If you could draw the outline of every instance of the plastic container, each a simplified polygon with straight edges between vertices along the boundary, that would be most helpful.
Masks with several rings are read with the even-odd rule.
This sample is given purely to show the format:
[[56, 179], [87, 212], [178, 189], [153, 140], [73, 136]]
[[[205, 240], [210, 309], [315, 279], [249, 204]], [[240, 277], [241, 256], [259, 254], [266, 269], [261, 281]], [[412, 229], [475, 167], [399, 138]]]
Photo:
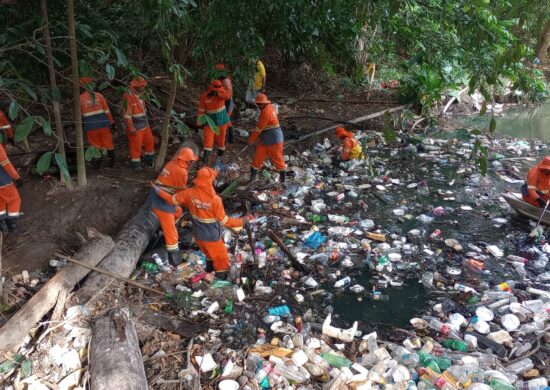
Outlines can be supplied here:
[[346, 358], [330, 353], [324, 353], [324, 352], [319, 355], [332, 367], [337, 368], [347, 367], [351, 367], [352, 364], [351, 361]]
[[533, 368], [534, 366], [533, 362], [530, 358], [526, 358], [521, 360], [507, 366], [505, 368], [508, 372], [515, 373], [513, 374], [519, 375]]

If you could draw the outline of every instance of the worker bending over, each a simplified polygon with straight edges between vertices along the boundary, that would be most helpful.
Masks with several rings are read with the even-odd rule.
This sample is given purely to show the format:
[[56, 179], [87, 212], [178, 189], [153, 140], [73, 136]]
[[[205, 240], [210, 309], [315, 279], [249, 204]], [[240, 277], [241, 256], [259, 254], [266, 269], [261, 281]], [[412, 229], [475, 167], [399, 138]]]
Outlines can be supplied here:
[[550, 156], [547, 156], [538, 164], [529, 170], [525, 183], [521, 187], [521, 192], [525, 201], [535, 206], [544, 208], [546, 206], [546, 202], [550, 199]]
[[195, 241], [206, 257], [206, 272], [215, 271], [217, 279], [226, 279], [230, 264], [227, 249], [222, 239], [223, 227], [229, 228], [236, 232], [243, 230], [243, 218], [231, 218], [226, 215], [221, 198], [216, 194], [213, 184], [218, 172], [208, 167], [202, 167], [193, 182], [193, 186], [183, 191], [171, 194], [157, 186], [153, 187], [158, 196], [171, 205], [181, 205], [189, 209], [192, 220], [192, 230]]
[[[109, 161], [109, 166], [113, 167], [115, 163], [115, 155], [113, 142], [110, 127], [114, 122], [113, 118], [105, 98], [102, 94], [93, 91], [93, 79], [90, 77], [80, 77], [80, 85], [83, 91], [80, 96], [80, 102], [82, 118], [82, 125], [83, 129], [86, 133], [89, 144], [94, 147], [106, 150]], [[98, 168], [101, 160], [97, 160]]]
[[[203, 162], [208, 165], [214, 143], [218, 151], [218, 155], [222, 155], [225, 151], [226, 135], [226, 130], [230, 123], [229, 117], [226, 109], [225, 102], [231, 97], [231, 93], [224, 88], [221, 80], [213, 80], [206, 91], [200, 96], [197, 122], [202, 115], [207, 115], [214, 123], [218, 128], [218, 134], [215, 134], [212, 128], [206, 123], [203, 124]], [[199, 122], [196, 126], [201, 126]]]
[[225, 101], [225, 105], [228, 116], [230, 121], [228, 123], [226, 133], [226, 143], [235, 143], [235, 133], [231, 121], [234, 109], [234, 104], [232, 84], [232, 80], [227, 71], [224, 64], [220, 63], [215, 65], [215, 69], [217, 72], [217, 79], [221, 81], [223, 87], [230, 95], [229, 99]]
[[131, 82], [128, 92], [124, 93], [122, 99], [124, 116], [126, 127], [126, 133], [129, 141], [129, 145], [132, 168], [136, 171], [142, 171], [141, 162], [141, 156], [142, 148], [144, 151], [144, 163], [149, 166], [153, 166], [155, 152], [154, 149], [154, 141], [151, 129], [148, 122], [145, 103], [141, 98], [143, 91], [148, 82], [142, 77], [136, 77]]
[[255, 102], [260, 110], [260, 114], [258, 122], [248, 141], [251, 146], [259, 138], [251, 168], [251, 172], [250, 181], [255, 180], [259, 171], [262, 167], [265, 160], [268, 156], [280, 175], [280, 182], [284, 184], [286, 177], [286, 166], [283, 155], [283, 133], [280, 127], [275, 109], [265, 94], [257, 94]]
[[[149, 196], [153, 213], [157, 216], [160, 227], [163, 232], [168, 255], [168, 259], [171, 264], [177, 267], [181, 262], [181, 253], [179, 247], [179, 236], [176, 226], [176, 222], [180, 217], [182, 213], [181, 207], [172, 204], [162, 199], [155, 191], [151, 191]], [[188, 176], [188, 172], [192, 165], [198, 158], [190, 148], [185, 147], [181, 149], [173, 159], [166, 164], [154, 183], [159, 188], [172, 195], [187, 188]]]
[[352, 133], [347, 131], [342, 127], [337, 127], [335, 133], [338, 138], [343, 141], [342, 151], [340, 156], [342, 161], [346, 161], [358, 159], [362, 158], [362, 154], [363, 155], [361, 146], [355, 138]]
[[19, 187], [22, 185], [19, 174], [10, 161], [3, 146], [0, 144], [0, 229], [4, 232], [15, 233], [17, 232], [16, 227], [19, 216], [21, 201], [16, 185]]

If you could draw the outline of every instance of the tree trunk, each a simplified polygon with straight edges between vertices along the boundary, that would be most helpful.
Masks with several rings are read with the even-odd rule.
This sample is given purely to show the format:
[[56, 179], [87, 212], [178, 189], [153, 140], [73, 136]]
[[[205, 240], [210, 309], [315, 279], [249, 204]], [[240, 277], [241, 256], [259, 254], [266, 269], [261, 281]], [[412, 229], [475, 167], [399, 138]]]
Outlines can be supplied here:
[[[25, 338], [29, 333], [32, 327], [46, 315], [54, 306], [60, 293], [65, 292], [70, 292], [77, 283], [88, 274], [89, 270], [76, 265], [69, 265], [61, 270], [40, 289], [23, 307], [18, 310], [0, 330], [0, 351], [6, 352], [18, 350]], [[98, 237], [87, 242], [74, 257], [79, 260], [85, 262], [90, 265], [96, 265], [111, 251], [114, 246], [114, 242], [110, 237], [103, 235], [98, 235]]]
[[147, 381], [137, 334], [134, 324], [130, 321], [127, 309], [122, 309], [113, 314], [98, 319], [94, 324], [90, 347], [90, 371], [91, 389], [98, 390], [109, 390], [113, 389], [122, 390], [147, 390]]
[[550, 45], [550, 19], [547, 19], [546, 24], [545, 22], [544, 28], [539, 38], [536, 51], [536, 55], [539, 59], [541, 63], [545, 63], [547, 59], [548, 55], [548, 49]]
[[163, 119], [163, 123], [161, 133], [161, 143], [158, 156], [156, 161], [155, 168], [156, 171], [160, 171], [164, 164], [166, 156], [169, 139], [170, 131], [170, 125], [171, 113], [174, 103], [177, 91], [177, 80], [176, 73], [174, 72], [171, 83], [170, 92], [165, 111]]
[[69, 29], [71, 61], [73, 94], [73, 118], [75, 126], [76, 139], [77, 159], [78, 186], [84, 186], [87, 184], [84, 152], [82, 123], [81, 112], [79, 97], [80, 96], [79, 89], [78, 58], [77, 55], [77, 45], [75, 28], [74, 5], [74, 0], [67, 0], [68, 25]]
[[[40, 0], [41, 11], [44, 25], [43, 29], [43, 33], [45, 41], [47, 56], [49, 78], [52, 97], [53, 110], [55, 122], [55, 126], [58, 139], [58, 152], [65, 160], [65, 149], [63, 129], [60, 110], [60, 103], [54, 96], [54, 92], [57, 88], [56, 78], [55, 74], [50, 33], [46, 0]], [[61, 182], [65, 182], [64, 176], [60, 172], [60, 178]]]

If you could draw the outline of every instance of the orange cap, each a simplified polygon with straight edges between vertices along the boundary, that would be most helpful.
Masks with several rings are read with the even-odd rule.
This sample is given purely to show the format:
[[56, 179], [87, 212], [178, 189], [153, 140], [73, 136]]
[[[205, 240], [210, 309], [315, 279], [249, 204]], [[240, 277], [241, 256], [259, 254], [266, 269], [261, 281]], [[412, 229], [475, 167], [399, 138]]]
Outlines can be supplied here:
[[219, 80], [212, 80], [211, 84], [210, 85], [211, 88], [214, 89], [218, 89], [222, 87], [222, 82]]
[[541, 170], [550, 170], [550, 156], [546, 156], [539, 164], [539, 167], [537, 167]]
[[255, 101], [256, 104], [269, 104], [272, 102], [270, 101], [269, 101], [266, 95], [261, 93], [256, 96]]
[[348, 132], [342, 127], [337, 127], [335, 131], [335, 133], [338, 138], [346, 138], [348, 136]]
[[86, 87], [86, 85], [90, 84], [93, 82], [93, 78], [89, 76], [82, 76], [84, 77], [80, 77], [79, 82], [80, 86], [84, 88]]
[[134, 78], [133, 78], [130, 84], [130, 86], [136, 88], [140, 88], [144, 87], [148, 84], [146, 80], [143, 77], [139, 76]]
[[177, 158], [178, 159], [185, 161], [196, 161], [199, 159], [198, 158], [194, 153], [191, 148], [185, 147], [179, 151]]
[[196, 177], [193, 181], [194, 186], [202, 189], [212, 195], [215, 195], [215, 191], [213, 187], [213, 182], [217, 176], [217, 171], [209, 167], [202, 167], [197, 173]]
[[217, 70], [226, 70], [224, 65], [223, 63], [219, 63], [217, 64], [213, 67]]

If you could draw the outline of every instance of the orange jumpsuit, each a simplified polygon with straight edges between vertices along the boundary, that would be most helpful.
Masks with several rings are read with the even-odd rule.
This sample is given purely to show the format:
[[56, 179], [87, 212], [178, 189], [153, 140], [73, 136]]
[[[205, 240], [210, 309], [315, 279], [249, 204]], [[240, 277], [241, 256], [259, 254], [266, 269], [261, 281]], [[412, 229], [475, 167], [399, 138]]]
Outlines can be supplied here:
[[216, 171], [208, 167], [203, 167], [198, 171], [196, 179], [193, 182], [194, 186], [172, 195], [164, 191], [158, 191], [158, 195], [167, 202], [173, 205], [182, 205], [189, 209], [192, 219], [192, 228], [194, 239], [197, 244], [208, 260], [213, 261], [215, 272], [223, 272], [229, 270], [229, 256], [225, 245], [222, 239], [223, 227], [231, 228], [236, 231], [241, 230], [243, 226], [243, 222], [242, 218], [231, 218], [226, 215], [221, 198], [216, 193], [212, 184], [217, 175]]
[[[215, 142], [216, 149], [225, 151], [226, 135], [226, 130], [230, 124], [230, 120], [225, 105], [225, 101], [231, 98], [231, 93], [220, 85], [222, 84], [219, 80], [215, 80], [204, 93], [200, 96], [198, 112], [198, 116], [205, 114], [211, 118], [218, 127], [219, 132], [216, 136], [211, 127], [205, 124], [203, 128], [203, 149], [211, 152]], [[220, 86], [216, 88], [212, 85], [217, 82]]]
[[537, 207], [544, 207], [546, 202], [550, 199], [550, 157], [545, 157], [541, 162], [529, 170], [525, 183], [522, 187], [523, 200]]
[[0, 144], [0, 220], [6, 220], [9, 228], [10, 222], [13, 223], [18, 219], [21, 205], [21, 200], [17, 189], [14, 183], [14, 180], [18, 180], [20, 177], [18, 173], [10, 161], [3, 146]]
[[8, 139], [12, 139], [14, 138], [14, 134], [13, 129], [9, 121], [4, 112], [0, 110], [0, 130], [1, 132], [5, 132], [7, 139], [4, 139], [3, 141], [4, 145]]
[[83, 129], [86, 133], [89, 144], [94, 147], [110, 150], [114, 149], [110, 127], [114, 122], [113, 118], [105, 98], [102, 94], [95, 92], [93, 94], [86, 90], [80, 96], [80, 103], [82, 115], [82, 123]]
[[145, 103], [135, 92], [131, 91], [123, 94], [123, 105], [124, 115], [126, 126], [126, 131], [129, 141], [130, 155], [132, 163], [139, 164], [141, 159], [141, 150], [144, 149], [144, 160], [152, 161], [155, 153], [154, 148], [154, 141], [151, 129], [148, 123], [146, 111]]
[[262, 168], [264, 161], [268, 156], [278, 171], [286, 171], [286, 165], [283, 156], [283, 143], [284, 139], [275, 110], [272, 104], [267, 104], [261, 111], [257, 125], [253, 132], [250, 136], [248, 142], [251, 146], [259, 136], [260, 140], [255, 149], [255, 154], [252, 165], [252, 169], [259, 170]]
[[345, 161], [352, 159], [350, 155], [350, 152], [359, 146], [359, 144], [357, 140], [352, 136], [350, 137], [346, 137], [343, 141], [343, 147], [341, 157], [342, 160]]
[[[188, 148], [184, 148], [179, 152], [178, 156], [167, 163], [155, 181], [155, 185], [172, 195], [187, 188], [188, 176], [188, 161], [197, 159]], [[165, 201], [152, 190], [150, 194], [152, 205], [152, 211], [158, 218], [160, 226], [164, 234], [166, 247], [169, 252], [173, 252], [179, 250], [179, 238], [177, 229], [175, 225], [177, 219], [182, 215], [182, 208]]]

